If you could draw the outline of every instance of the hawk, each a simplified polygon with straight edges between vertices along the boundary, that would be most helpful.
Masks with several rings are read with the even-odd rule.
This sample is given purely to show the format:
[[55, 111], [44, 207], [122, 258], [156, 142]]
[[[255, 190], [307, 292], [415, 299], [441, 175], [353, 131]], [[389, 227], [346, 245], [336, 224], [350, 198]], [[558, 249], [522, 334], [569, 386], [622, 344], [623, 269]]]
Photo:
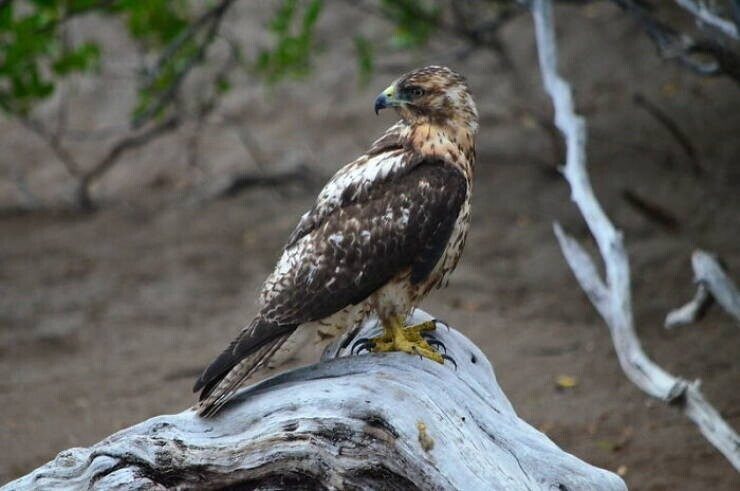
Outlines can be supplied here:
[[465, 78], [447, 67], [429, 66], [402, 75], [376, 98], [374, 109], [395, 108], [401, 119], [376, 140], [365, 154], [340, 169], [322, 189], [313, 207], [303, 215], [289, 239], [275, 268], [261, 289], [259, 314], [204, 371], [193, 388], [201, 392], [198, 413], [205, 417], [215, 414], [247, 378], [260, 367], [286, 360], [319, 332], [322, 337], [344, 335], [358, 327], [368, 315], [375, 313], [384, 327], [383, 335], [368, 341], [373, 352], [406, 351], [442, 363], [444, 357], [420, 335], [435, 328], [432, 322], [406, 327], [404, 323], [409, 313], [433, 288], [443, 286], [458, 263], [468, 233], [478, 115]]

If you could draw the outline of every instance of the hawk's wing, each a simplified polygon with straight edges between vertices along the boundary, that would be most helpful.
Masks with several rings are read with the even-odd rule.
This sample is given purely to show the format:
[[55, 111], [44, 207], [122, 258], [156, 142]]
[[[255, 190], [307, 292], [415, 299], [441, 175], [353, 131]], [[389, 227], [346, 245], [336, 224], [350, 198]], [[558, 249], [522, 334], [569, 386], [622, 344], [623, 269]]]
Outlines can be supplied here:
[[266, 282], [262, 317], [278, 325], [303, 323], [322, 319], [350, 305], [359, 303], [407, 268], [411, 268], [411, 282], [417, 283], [425, 279], [433, 269], [445, 249], [467, 192], [466, 180], [460, 171], [440, 160], [422, 162], [408, 172], [376, 186], [330, 213], [295, 241], [284, 253], [276, 269], [276, 274]]
[[[371, 185], [356, 189], [349, 185], [350, 193], [343, 192], [344, 198], [331, 209], [314, 207], [301, 221], [270, 278], [266, 281], [262, 296], [263, 306], [257, 318], [206, 370], [196, 384], [194, 390], [204, 389], [201, 395], [205, 408], [200, 411], [206, 413], [216, 400], [221, 405], [243, 378], [248, 376], [275, 351], [295, 327], [303, 323], [320, 320], [349, 306], [361, 302], [400, 273], [410, 270], [410, 281], [417, 283], [425, 279], [435, 266], [444, 251], [467, 193], [467, 183], [462, 173], [442, 160], [424, 160], [404, 173], [398, 173]], [[237, 376], [235, 366], [242, 375]]]

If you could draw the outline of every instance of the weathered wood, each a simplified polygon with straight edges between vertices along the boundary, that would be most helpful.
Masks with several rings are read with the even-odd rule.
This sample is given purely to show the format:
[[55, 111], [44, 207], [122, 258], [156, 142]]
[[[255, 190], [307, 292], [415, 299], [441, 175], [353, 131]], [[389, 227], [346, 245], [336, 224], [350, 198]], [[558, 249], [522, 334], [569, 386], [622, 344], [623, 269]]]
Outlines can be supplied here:
[[671, 311], [667, 315], [664, 324], [666, 328], [671, 328], [692, 323], [701, 319], [712, 304], [716, 300], [724, 310], [740, 323], [740, 292], [714, 255], [702, 250], [695, 250], [692, 255], [692, 266], [694, 273], [694, 281], [697, 285], [697, 290], [693, 299], [682, 306]]
[[[319, 364], [287, 372], [245, 389], [213, 419], [199, 419], [191, 409], [175, 415], [159, 416], [121, 431], [90, 447], [64, 450], [54, 460], [3, 488], [9, 490], [54, 489], [212, 489], [239, 485], [243, 489], [310, 489], [613, 490], [625, 490], [625, 484], [617, 475], [592, 466], [561, 450], [548, 438], [519, 418], [497, 383], [491, 365], [481, 351], [459, 332], [440, 323], [435, 334], [458, 364], [442, 365], [402, 353], [348, 356], [348, 349], [329, 348]], [[368, 321], [359, 336], [374, 336], [379, 331], [376, 321]], [[431, 318], [419, 310], [412, 316], [413, 323]]]

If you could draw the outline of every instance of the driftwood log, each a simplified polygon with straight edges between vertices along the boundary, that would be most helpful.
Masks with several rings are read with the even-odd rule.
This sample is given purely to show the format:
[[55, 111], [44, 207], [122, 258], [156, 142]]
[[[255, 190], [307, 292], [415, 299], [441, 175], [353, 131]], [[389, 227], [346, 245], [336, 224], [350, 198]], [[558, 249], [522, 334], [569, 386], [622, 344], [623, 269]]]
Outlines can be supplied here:
[[[549, 438], [519, 418], [497, 382], [491, 365], [482, 352], [463, 335], [439, 322], [434, 336], [446, 346], [447, 352], [458, 364], [439, 364], [402, 353], [349, 355], [349, 348], [329, 347], [320, 363], [281, 374], [242, 390], [215, 419], [201, 419], [190, 409], [175, 415], [158, 416], [123, 430], [90, 447], [65, 450], [52, 461], [2, 488], [8, 490], [55, 489], [336, 489], [585, 490], [626, 490], [624, 482], [615, 474], [592, 466], [558, 448]], [[358, 337], [374, 336], [380, 331], [375, 321], [367, 321]], [[429, 320], [428, 314], [416, 310], [411, 321]]]

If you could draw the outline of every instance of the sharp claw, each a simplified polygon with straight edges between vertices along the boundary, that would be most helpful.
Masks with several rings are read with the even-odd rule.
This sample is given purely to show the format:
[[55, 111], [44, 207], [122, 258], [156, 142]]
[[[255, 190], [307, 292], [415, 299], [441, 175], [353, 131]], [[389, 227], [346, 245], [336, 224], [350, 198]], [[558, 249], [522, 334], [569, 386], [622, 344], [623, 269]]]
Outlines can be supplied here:
[[373, 342], [368, 341], [359, 346], [358, 346], [357, 350], [354, 354], [359, 354], [364, 351], [371, 353], [374, 346]]
[[373, 341], [369, 338], [360, 338], [353, 344], [349, 352], [354, 355], [359, 353], [364, 350], [365, 351], [371, 352], [371, 350], [374, 345]]
[[442, 355], [443, 360], [447, 360], [451, 362], [454, 366], [455, 370], [459, 369], [458, 368], [458, 366], [455, 360], [451, 357], [446, 354], [442, 354], [441, 357]]
[[447, 352], [446, 346], [442, 342], [430, 335], [426, 336], [423, 336], [427, 343], [432, 346], [440, 348], [444, 351], [445, 355]]

